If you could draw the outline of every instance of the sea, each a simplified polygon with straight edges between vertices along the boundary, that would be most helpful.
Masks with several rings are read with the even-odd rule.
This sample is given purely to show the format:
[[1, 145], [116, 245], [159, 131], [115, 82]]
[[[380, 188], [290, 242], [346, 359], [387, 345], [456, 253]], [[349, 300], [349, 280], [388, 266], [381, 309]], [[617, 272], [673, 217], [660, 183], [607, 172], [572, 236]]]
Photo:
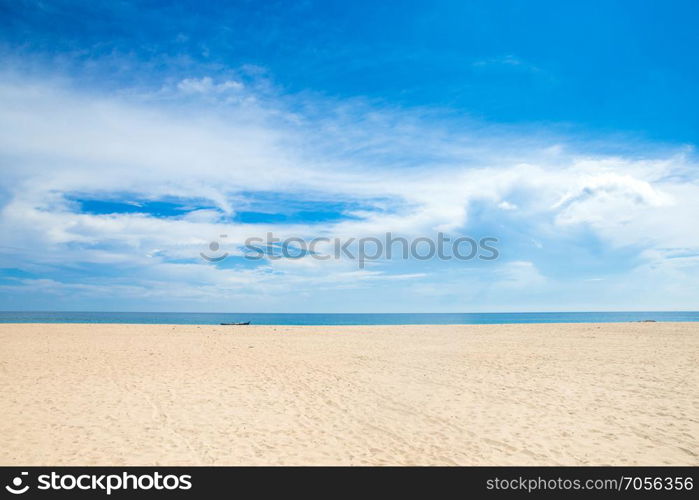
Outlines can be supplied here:
[[410, 324], [515, 324], [538, 323], [604, 323], [649, 321], [668, 322], [699, 322], [699, 311], [661, 311], [569, 312], [520, 312], [498, 313], [196, 313], [174, 312], [126, 312], [0, 311], [0, 323], [106, 323], [131, 324], [214, 324], [250, 321], [254, 325], [387, 325]]

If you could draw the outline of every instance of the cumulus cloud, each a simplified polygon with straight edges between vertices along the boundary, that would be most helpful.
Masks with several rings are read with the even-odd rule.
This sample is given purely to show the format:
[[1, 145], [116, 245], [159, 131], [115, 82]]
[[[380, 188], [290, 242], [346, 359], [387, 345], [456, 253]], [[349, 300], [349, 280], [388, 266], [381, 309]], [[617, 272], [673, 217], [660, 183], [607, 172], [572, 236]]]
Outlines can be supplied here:
[[[502, 236], [502, 259], [472, 274], [468, 285], [490, 290], [490, 307], [508, 307], [498, 299], [498, 289], [512, 308], [522, 307], [528, 289], [540, 290], [542, 299], [555, 297], [566, 278], [548, 273], [550, 259], [564, 259], [568, 246], [589, 243], [581, 237], [583, 229], [611, 247], [633, 247], [640, 265], [625, 272], [655, 276], [653, 269], [696, 269], [694, 262], [672, 258], [673, 252], [699, 252], [699, 238], [690, 226], [699, 214], [699, 184], [691, 150], [650, 145], [636, 157], [596, 154], [574, 137], [530, 138], [526, 133], [456, 121], [427, 112], [393, 109], [359, 101], [339, 102], [317, 97], [257, 95], [255, 89], [233, 79], [181, 78], [163, 99], [163, 87], [150, 92], [89, 92], [64, 81], [33, 79], [14, 73], [0, 83], [0, 139], [2, 178], [0, 182], [0, 229], [3, 233], [2, 266], [32, 273], [32, 278], [10, 280], [1, 288], [6, 295], [35, 292], [124, 296], [160, 304], [187, 301], [222, 306], [233, 301], [249, 308], [263, 299], [274, 310], [289, 302], [289, 290], [298, 291], [298, 298], [324, 289], [328, 297], [315, 304], [322, 309], [330, 298], [342, 300], [344, 291], [364, 287], [366, 294], [407, 293], [406, 282], [415, 283], [415, 297], [446, 282], [450, 291], [460, 287], [438, 263], [428, 264], [380, 262], [361, 272], [354, 262], [303, 260], [262, 261], [253, 266], [238, 259], [218, 268], [196, 259], [209, 241], [226, 233], [228, 250], [237, 258], [245, 238], [272, 232], [279, 236], [371, 237], [387, 232], [415, 236], [440, 232]], [[346, 204], [334, 220], [244, 223], [236, 216], [255, 200], [272, 195], [274, 210], [283, 214], [294, 200]], [[135, 204], [164, 199], [189, 200], [193, 208], [179, 215], [159, 216], [147, 213], [92, 213], [81, 209], [75, 198], [114, 200]], [[689, 293], [685, 303], [699, 297]], [[119, 268], [110, 274], [104, 266]], [[367, 305], [355, 298], [358, 308]]]

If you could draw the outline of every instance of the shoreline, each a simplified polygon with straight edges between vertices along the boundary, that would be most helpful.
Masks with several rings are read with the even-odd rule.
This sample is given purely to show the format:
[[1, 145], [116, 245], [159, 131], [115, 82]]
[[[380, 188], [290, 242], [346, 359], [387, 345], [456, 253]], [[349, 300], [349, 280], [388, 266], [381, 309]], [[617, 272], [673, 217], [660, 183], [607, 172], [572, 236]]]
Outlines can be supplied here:
[[396, 324], [380, 323], [346, 324], [289, 324], [285, 323], [269, 324], [264, 323], [244, 325], [230, 325], [207, 323], [137, 323], [115, 322], [42, 322], [0, 322], [0, 326], [4, 325], [13, 326], [66, 325], [115, 326], [133, 326], [156, 327], [163, 326], [186, 327], [288, 327], [306, 328], [339, 327], [355, 328], [370, 327], [481, 327], [526, 326], [557, 326], [574, 325], [578, 326], [589, 325], [595, 325], [604, 326], [608, 325], [651, 324], [682, 325], [694, 325], [699, 326], [699, 321], [676, 321], [648, 320], [636, 320], [634, 321], [602, 322], [558, 322], [528, 323], [404, 323]]
[[217, 325], [41, 323], [0, 324], [0, 379], [6, 395], [0, 402], [0, 432], [6, 438], [0, 454], [0, 465], [578, 465], [699, 465], [699, 324], [692, 322], [430, 325], [257, 325], [239, 326]]
[[0, 311], [0, 323], [43, 324], [139, 324], [147, 325], [168, 324], [195, 325], [218, 325], [226, 323], [242, 323], [249, 322], [254, 325], [288, 325], [311, 326], [352, 325], [366, 326], [373, 325], [468, 325], [487, 324], [496, 325], [519, 324], [595, 324], [641, 322], [699, 322], [699, 311], [637, 311], [575, 312], [477, 313], [186, 313], [126, 312], [28, 311], [22, 312]]

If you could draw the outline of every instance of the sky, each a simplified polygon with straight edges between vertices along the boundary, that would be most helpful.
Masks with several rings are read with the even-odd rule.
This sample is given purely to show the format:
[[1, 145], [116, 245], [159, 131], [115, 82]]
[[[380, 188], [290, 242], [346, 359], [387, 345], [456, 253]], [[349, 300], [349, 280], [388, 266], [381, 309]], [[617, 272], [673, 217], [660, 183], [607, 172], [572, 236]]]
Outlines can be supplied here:
[[[695, 147], [699, 138], [698, 6], [695, 1], [480, 2], [167, 2], [0, 1], [0, 310], [253, 312], [463, 312], [699, 309], [699, 166]], [[497, 260], [377, 259], [361, 267], [354, 259], [245, 258], [244, 240], [271, 233], [280, 238], [381, 238], [388, 232], [411, 240], [445, 233], [453, 237], [497, 238]], [[215, 263], [203, 259], [200, 254], [229, 257]]]

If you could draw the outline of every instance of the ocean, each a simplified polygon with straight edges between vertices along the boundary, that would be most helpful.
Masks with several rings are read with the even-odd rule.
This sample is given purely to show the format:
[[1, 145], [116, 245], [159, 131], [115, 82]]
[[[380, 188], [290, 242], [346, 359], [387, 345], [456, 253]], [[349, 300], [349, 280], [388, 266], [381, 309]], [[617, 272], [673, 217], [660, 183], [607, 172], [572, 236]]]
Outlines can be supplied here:
[[533, 323], [590, 323], [629, 322], [649, 320], [668, 322], [699, 322], [699, 312], [665, 311], [661, 312], [647, 311], [631, 312], [627, 311], [611, 312], [543, 312], [509, 313], [184, 313], [176, 312], [22, 312], [0, 311], [0, 323], [109, 323], [132, 324], [213, 324], [249, 321], [253, 324], [262, 325], [381, 325], [404, 324], [510, 324]]

